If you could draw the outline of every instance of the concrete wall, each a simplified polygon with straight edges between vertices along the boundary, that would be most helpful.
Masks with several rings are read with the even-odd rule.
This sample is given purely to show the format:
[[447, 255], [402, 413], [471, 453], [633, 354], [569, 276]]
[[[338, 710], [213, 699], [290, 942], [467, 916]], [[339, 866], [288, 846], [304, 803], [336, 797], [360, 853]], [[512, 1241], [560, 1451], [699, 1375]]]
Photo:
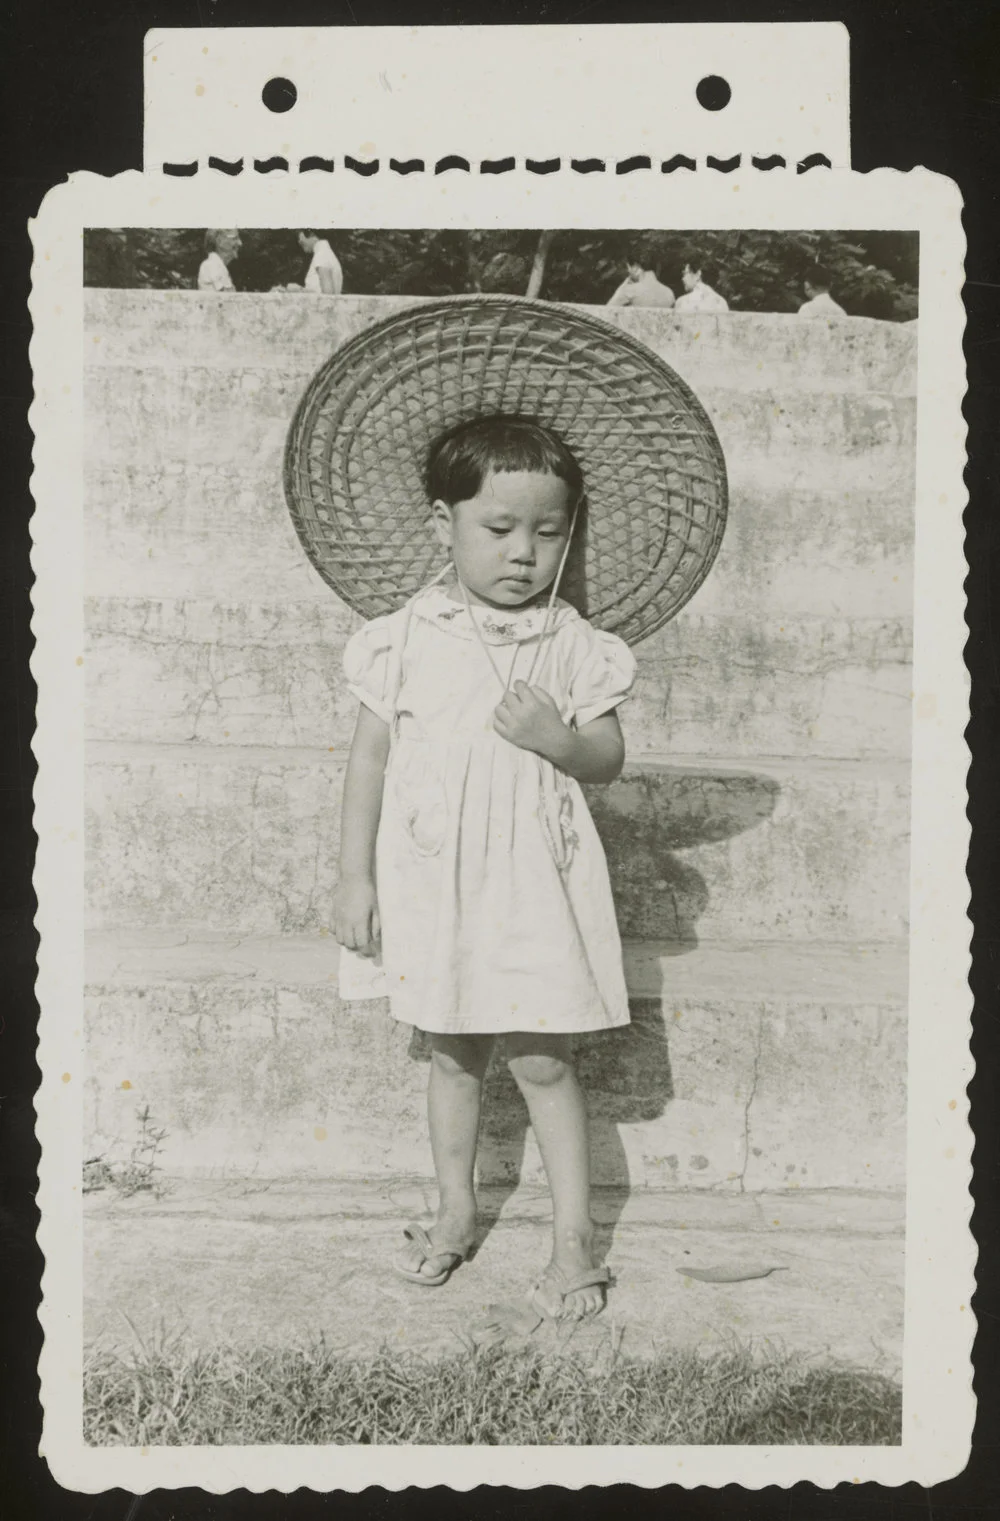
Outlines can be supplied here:
[[[662, 354], [697, 391], [719, 430], [732, 482], [731, 520], [716, 569], [688, 609], [639, 648], [640, 680], [625, 713], [630, 770], [591, 800], [610, 860], [638, 1018], [630, 1034], [585, 1042], [580, 1063], [592, 1106], [599, 1178], [649, 1186], [895, 1186], [902, 1180], [911, 597], [916, 341], [913, 329], [849, 318], [832, 325], [748, 313], [685, 321], [663, 312], [604, 313]], [[336, 858], [340, 783], [355, 710], [340, 681], [340, 650], [359, 620], [321, 583], [299, 547], [281, 494], [281, 451], [302, 388], [335, 345], [407, 301], [384, 298], [214, 297], [177, 292], [87, 293], [88, 834], [90, 1119], [96, 1148], [128, 1143], [137, 1098], [168, 1128], [168, 1167], [264, 1174], [427, 1171], [420, 1054], [379, 1008], [338, 1007], [335, 949], [324, 934]], [[484, 1144], [484, 1174], [505, 1177], [538, 1164], [501, 1063]]]

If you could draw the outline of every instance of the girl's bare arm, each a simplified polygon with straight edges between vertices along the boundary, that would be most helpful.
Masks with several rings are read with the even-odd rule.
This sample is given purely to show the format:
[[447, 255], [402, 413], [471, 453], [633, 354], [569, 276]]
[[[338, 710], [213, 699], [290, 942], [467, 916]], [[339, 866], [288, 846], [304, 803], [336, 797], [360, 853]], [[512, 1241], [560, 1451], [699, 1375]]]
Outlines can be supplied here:
[[493, 722], [497, 732], [514, 744], [538, 753], [581, 782], [606, 783], [613, 781], [621, 772], [625, 757], [624, 742], [616, 712], [610, 711], [575, 729], [564, 722], [553, 699], [542, 689], [518, 681], [497, 708]]
[[621, 774], [625, 759], [625, 746], [617, 714], [613, 711], [602, 715], [582, 726], [579, 730], [567, 728], [568, 739], [564, 738], [561, 750], [562, 760], [557, 755], [548, 757], [557, 765], [580, 782], [599, 783], [611, 783]]
[[381, 810], [385, 767], [389, 749], [389, 729], [387, 724], [363, 704], [360, 709], [349, 756], [343, 796], [339, 882], [334, 897], [333, 932], [341, 944], [366, 955], [374, 955], [380, 936], [375, 879], [375, 844]]

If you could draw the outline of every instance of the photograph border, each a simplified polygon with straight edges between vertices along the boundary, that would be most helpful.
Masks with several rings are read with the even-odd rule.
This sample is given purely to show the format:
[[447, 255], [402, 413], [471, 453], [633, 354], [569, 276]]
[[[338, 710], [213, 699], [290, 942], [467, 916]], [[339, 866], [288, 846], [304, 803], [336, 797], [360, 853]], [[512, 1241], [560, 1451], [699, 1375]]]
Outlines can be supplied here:
[[[46, 1455], [59, 1482], [92, 1491], [118, 1484], [139, 1493], [158, 1485], [199, 1484], [210, 1490], [380, 1485], [514, 1483], [740, 1484], [937, 1481], [956, 1472], [967, 1456], [973, 1409], [968, 1367], [973, 1330], [967, 1106], [969, 1014], [965, 796], [967, 696], [961, 511], [965, 503], [961, 278], [964, 246], [957, 190], [942, 177], [921, 171], [840, 172], [778, 182], [740, 175], [672, 184], [633, 181], [625, 198], [615, 181], [509, 176], [498, 182], [301, 184], [294, 179], [236, 183], [127, 174], [110, 181], [83, 173], [48, 195], [34, 224], [33, 362], [37, 392], [30, 419], [35, 433], [35, 675], [38, 681], [37, 792], [42, 1087], [37, 1102], [42, 1149], [40, 1243], [45, 1253], [42, 1372]], [[90, 1450], [80, 1441], [81, 1330], [79, 1296], [82, 1028], [82, 458], [82, 227], [207, 225], [209, 221], [251, 226], [328, 225], [371, 226], [790, 227], [900, 227], [921, 233], [918, 399], [910, 969], [910, 1063], [903, 1447], [896, 1449], [501, 1449], [212, 1449]]]

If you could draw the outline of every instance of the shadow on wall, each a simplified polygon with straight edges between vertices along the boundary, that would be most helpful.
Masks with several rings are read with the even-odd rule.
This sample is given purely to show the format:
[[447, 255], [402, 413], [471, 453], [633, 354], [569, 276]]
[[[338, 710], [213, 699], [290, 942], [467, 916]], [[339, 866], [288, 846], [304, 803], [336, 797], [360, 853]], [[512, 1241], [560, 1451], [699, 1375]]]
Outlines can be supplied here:
[[[726, 840], [771, 818], [780, 789], [775, 779], [751, 773], [649, 765], [631, 768], [613, 786], [589, 790], [588, 800], [606, 850], [623, 936], [664, 940], [679, 956], [698, 945], [695, 924], [708, 903], [708, 890], [699, 872], [676, 857], [675, 850]], [[577, 1073], [586, 1095], [590, 1126], [597, 1260], [606, 1256], [633, 1184], [620, 1126], [659, 1120], [674, 1094], [662, 999], [643, 998], [630, 1000], [630, 1026], [577, 1038]], [[527, 1107], [510, 1073], [499, 1045], [486, 1078], [478, 1159], [481, 1222], [488, 1233], [521, 1181], [528, 1125]], [[414, 1030], [409, 1051], [416, 1060], [430, 1060], [428, 1037]]]
[[629, 767], [611, 786], [586, 789], [588, 802], [606, 853], [622, 938], [667, 941], [680, 954], [698, 945], [696, 926], [708, 903], [709, 891], [699, 871], [676, 855], [676, 851], [722, 842], [766, 822], [773, 814], [781, 787], [772, 777], [739, 771], [725, 771], [648, 763]]

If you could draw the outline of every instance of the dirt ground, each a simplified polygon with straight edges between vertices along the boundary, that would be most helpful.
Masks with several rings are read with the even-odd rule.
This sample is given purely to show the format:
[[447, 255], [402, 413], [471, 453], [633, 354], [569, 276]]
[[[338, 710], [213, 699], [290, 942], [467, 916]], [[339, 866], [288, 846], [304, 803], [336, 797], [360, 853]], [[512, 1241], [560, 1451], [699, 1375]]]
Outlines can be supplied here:
[[[468, 1343], [492, 1305], [517, 1306], [547, 1257], [549, 1204], [543, 1191], [522, 1188], [511, 1198], [481, 1193], [481, 1234], [475, 1255], [440, 1289], [426, 1289], [400, 1280], [390, 1269], [406, 1220], [428, 1218], [434, 1196], [415, 1184], [171, 1180], [160, 1198], [141, 1193], [124, 1199], [110, 1187], [85, 1196], [85, 1337], [88, 1348], [127, 1350], [137, 1334], [146, 1341], [179, 1336], [195, 1347], [218, 1343], [301, 1345], [319, 1337], [346, 1354], [363, 1355], [384, 1344], [437, 1357]], [[574, 1348], [602, 1347], [613, 1334], [623, 1355], [641, 1357], [672, 1348], [716, 1345], [732, 1340], [855, 1365], [894, 1376], [901, 1370], [903, 1303], [903, 1204], [896, 1196], [835, 1191], [738, 1194], [641, 1192], [628, 1197], [599, 1189], [593, 1202], [600, 1249], [615, 1277], [605, 1313], [572, 1333]], [[773, 1273], [731, 1282], [706, 1282], [683, 1275], [686, 1268], [752, 1274], [769, 1267]], [[532, 1335], [559, 1341], [566, 1336], [545, 1322]]]

